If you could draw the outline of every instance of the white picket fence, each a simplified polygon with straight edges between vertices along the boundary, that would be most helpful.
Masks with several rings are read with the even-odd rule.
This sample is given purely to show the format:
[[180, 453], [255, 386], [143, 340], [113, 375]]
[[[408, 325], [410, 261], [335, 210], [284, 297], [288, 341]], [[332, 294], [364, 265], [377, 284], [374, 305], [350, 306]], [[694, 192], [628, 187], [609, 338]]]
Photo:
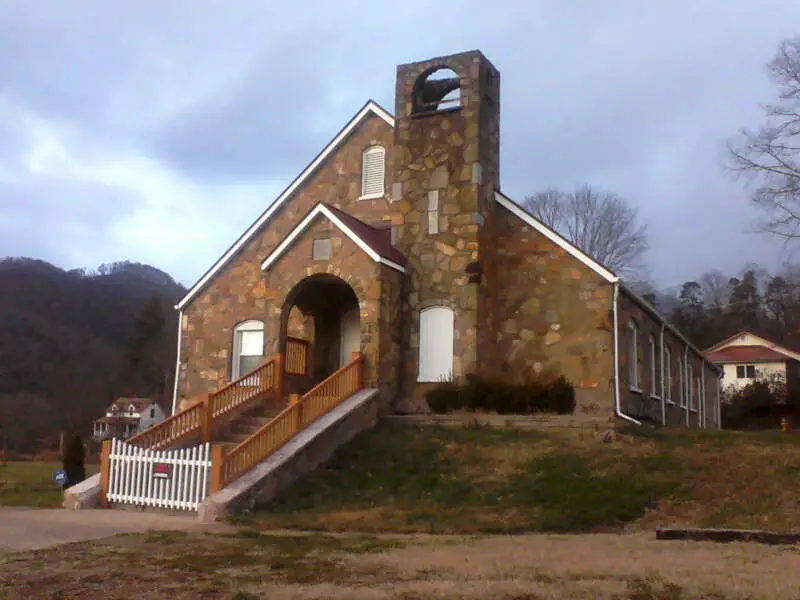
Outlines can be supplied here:
[[200, 502], [209, 494], [211, 462], [210, 443], [203, 444], [189, 448], [158, 451], [141, 448], [114, 438], [111, 446], [108, 501], [113, 502], [181, 510], [197, 510]]

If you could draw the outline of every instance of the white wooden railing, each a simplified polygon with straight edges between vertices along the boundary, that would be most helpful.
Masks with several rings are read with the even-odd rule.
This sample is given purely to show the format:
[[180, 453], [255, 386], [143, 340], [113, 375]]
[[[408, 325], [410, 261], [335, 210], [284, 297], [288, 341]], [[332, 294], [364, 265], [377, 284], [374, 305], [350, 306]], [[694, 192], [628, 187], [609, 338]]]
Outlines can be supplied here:
[[210, 444], [206, 443], [188, 448], [159, 451], [143, 448], [115, 439], [107, 443], [111, 446], [108, 458], [110, 466], [108, 477], [106, 499], [111, 502], [180, 510], [197, 510], [200, 503], [209, 494], [211, 462]]

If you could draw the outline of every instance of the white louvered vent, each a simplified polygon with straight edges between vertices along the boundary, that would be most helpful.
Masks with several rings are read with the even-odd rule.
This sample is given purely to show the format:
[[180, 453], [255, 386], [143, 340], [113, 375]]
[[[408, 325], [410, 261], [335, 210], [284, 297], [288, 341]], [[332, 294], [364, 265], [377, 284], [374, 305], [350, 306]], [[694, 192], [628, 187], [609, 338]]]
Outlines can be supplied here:
[[385, 148], [378, 146], [372, 146], [364, 151], [362, 157], [362, 187], [361, 198], [376, 198], [384, 195], [385, 177]]

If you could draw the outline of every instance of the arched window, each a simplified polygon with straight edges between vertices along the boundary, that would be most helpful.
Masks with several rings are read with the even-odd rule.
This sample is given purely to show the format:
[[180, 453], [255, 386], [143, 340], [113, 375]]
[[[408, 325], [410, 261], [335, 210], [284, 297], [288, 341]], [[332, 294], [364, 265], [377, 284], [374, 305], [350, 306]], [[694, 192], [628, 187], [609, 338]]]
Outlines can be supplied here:
[[424, 309], [420, 314], [420, 334], [419, 367], [418, 382], [438, 382], [452, 378], [453, 372], [454, 342], [454, 313], [450, 308], [439, 306]]
[[449, 68], [443, 67], [437, 67], [421, 75], [415, 84], [413, 92], [413, 114], [422, 114], [461, 108], [461, 93], [460, 78], [456, 72]]
[[133, 416], [135, 413], [135, 408], [133, 404], [132, 403], [129, 407], [128, 412], [130, 416]]
[[384, 196], [385, 180], [385, 149], [380, 146], [371, 146], [362, 152], [362, 180], [361, 199], [378, 198]]
[[263, 361], [264, 337], [264, 323], [259, 320], [249, 320], [238, 324], [234, 327], [232, 361], [232, 380], [237, 379], [256, 368]]

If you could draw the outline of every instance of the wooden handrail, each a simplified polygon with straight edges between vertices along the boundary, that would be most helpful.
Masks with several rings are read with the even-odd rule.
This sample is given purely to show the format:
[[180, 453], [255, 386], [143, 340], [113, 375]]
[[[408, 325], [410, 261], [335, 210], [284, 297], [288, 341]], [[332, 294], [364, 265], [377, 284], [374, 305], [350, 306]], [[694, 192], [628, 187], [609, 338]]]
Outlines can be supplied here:
[[232, 412], [260, 399], [271, 390], [282, 399], [283, 357], [279, 355], [260, 365], [253, 370], [211, 394], [202, 394], [194, 404], [126, 441], [144, 448], [163, 449], [176, 445], [191, 437], [199, 436], [202, 441], [210, 443], [214, 424], [227, 416]]
[[247, 404], [253, 400], [262, 397], [264, 393], [277, 388], [276, 381], [281, 375], [281, 355], [262, 364], [253, 370], [225, 386], [211, 395], [211, 412], [214, 422], [235, 409]]
[[144, 448], [161, 449], [179, 442], [196, 434], [201, 431], [203, 420], [204, 402], [200, 401], [169, 417], [163, 421], [128, 439], [127, 442]]
[[299, 399], [295, 396], [289, 406], [274, 418], [227, 453], [220, 452], [215, 463], [212, 458], [212, 481], [216, 487], [212, 487], [212, 492], [218, 491], [266, 459], [292, 438], [312, 423], [363, 387], [364, 357], [360, 352], [356, 352], [352, 361], [334, 373]]

